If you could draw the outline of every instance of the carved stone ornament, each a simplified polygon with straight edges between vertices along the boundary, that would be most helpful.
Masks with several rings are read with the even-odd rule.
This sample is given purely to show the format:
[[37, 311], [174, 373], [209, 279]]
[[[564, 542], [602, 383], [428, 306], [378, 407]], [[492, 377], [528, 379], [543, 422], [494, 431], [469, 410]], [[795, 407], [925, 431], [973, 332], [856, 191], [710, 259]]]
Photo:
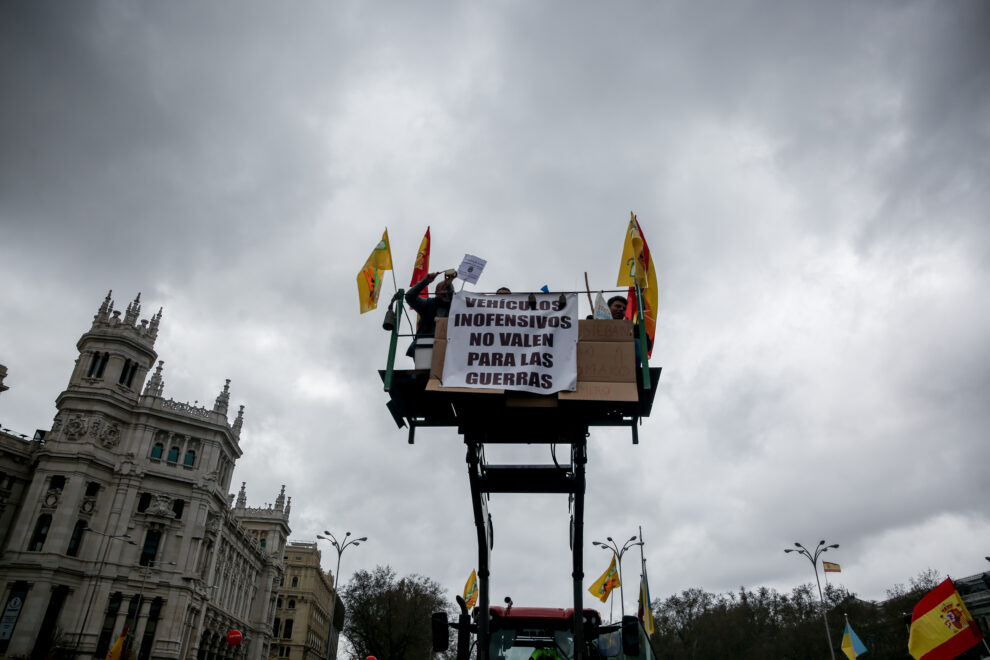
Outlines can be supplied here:
[[100, 435], [100, 430], [102, 426], [102, 422], [99, 418], [91, 422], [90, 425], [89, 432], [93, 437], [98, 438]]
[[75, 415], [70, 418], [65, 427], [65, 435], [70, 440], [75, 440], [85, 434], [88, 426], [85, 418], [80, 415]]
[[171, 498], [165, 495], [156, 495], [150, 505], [146, 512], [149, 515], [170, 518], [174, 518], [175, 514], [172, 510], [171, 506], [172, 502]]
[[49, 489], [43, 497], [43, 507], [49, 509], [54, 509], [57, 507], [61, 493], [61, 489]]
[[80, 511], [85, 514], [91, 514], [95, 509], [96, 497], [85, 497], [82, 502], [80, 507]]
[[103, 429], [99, 436], [101, 442], [104, 447], [111, 448], [118, 445], [120, 438], [120, 431], [118, 425], [113, 423], [107, 423]]
[[56, 416], [53, 422], [51, 432], [53, 436], [59, 432], [62, 428], [63, 424], [61, 416]]

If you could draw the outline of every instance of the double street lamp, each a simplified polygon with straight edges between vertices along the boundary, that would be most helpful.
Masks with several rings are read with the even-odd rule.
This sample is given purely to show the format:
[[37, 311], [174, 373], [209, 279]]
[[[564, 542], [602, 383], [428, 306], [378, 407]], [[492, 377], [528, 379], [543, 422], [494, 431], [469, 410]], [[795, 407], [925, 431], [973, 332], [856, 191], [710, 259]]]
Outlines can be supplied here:
[[317, 539], [328, 540], [337, 551], [338, 558], [336, 570], [334, 574], [334, 590], [330, 613], [330, 630], [331, 634], [328, 640], [327, 658], [330, 658], [331, 647], [334, 652], [334, 659], [336, 656], [336, 649], [332, 643], [332, 632], [334, 628], [334, 617], [336, 601], [338, 597], [338, 587], [340, 579], [339, 575], [341, 558], [344, 551], [350, 546], [358, 547], [363, 542], [367, 541], [367, 537], [354, 538], [347, 540], [351, 535], [350, 531], [346, 532], [342, 543], [338, 541], [330, 531], [325, 530], [323, 535], [317, 535]]
[[826, 631], [826, 635], [832, 660], [835, 660], [835, 656], [828, 625], [825, 604], [817, 567], [817, 561], [822, 554], [830, 549], [835, 549], [839, 548], [839, 544], [826, 545], [826, 541], [823, 538], [812, 553], [798, 542], [793, 543], [798, 549], [789, 548], [785, 549], [785, 553], [797, 552], [805, 556], [813, 565], [819, 592], [823, 619]]
[[607, 543], [598, 541], [593, 541], [593, 545], [612, 552], [616, 559], [618, 568], [620, 592], [620, 612], [624, 618], [624, 597], [622, 573], [622, 565], [621, 567], [622, 558], [626, 551], [632, 547], [643, 545], [643, 540], [637, 541], [638, 536], [634, 535], [628, 540], [624, 544], [621, 549], [617, 545], [611, 537], [607, 537]]

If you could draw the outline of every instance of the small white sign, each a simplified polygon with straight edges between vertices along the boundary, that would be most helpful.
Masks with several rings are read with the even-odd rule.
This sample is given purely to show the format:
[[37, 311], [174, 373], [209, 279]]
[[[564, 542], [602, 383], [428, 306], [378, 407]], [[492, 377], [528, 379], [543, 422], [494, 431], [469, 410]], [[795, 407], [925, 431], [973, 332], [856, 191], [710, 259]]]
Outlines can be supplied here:
[[464, 258], [458, 269], [457, 275], [462, 281], [473, 284], [476, 284], [483, 270], [487, 263], [487, 261], [478, 257], [469, 254], [465, 254]]

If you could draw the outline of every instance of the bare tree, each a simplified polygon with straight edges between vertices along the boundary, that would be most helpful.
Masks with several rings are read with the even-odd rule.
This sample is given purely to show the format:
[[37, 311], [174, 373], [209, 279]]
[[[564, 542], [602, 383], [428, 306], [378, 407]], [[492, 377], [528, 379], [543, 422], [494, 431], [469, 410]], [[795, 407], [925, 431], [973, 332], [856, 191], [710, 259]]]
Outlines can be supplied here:
[[359, 660], [371, 655], [381, 660], [403, 660], [411, 658], [429, 658], [432, 654], [430, 618], [433, 612], [452, 610], [452, 604], [446, 601], [442, 587], [432, 579], [413, 574], [399, 579], [391, 567], [378, 566], [373, 572], [358, 571], [342, 592], [347, 614], [343, 632], [349, 643], [351, 657]]

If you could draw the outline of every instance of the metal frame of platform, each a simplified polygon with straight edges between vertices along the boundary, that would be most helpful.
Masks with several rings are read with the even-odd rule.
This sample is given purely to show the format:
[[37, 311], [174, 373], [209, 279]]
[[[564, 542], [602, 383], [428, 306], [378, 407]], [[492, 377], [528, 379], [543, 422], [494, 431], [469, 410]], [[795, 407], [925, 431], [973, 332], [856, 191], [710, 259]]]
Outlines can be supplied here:
[[[408, 443], [414, 443], [416, 430], [422, 428], [455, 428], [464, 439], [478, 546], [478, 575], [479, 598], [477, 613], [478, 660], [488, 660], [490, 603], [489, 582], [490, 553], [493, 547], [493, 524], [486, 504], [492, 493], [550, 493], [565, 494], [572, 498], [571, 539], [574, 612], [583, 612], [583, 524], [587, 455], [587, 439], [593, 427], [630, 427], [633, 444], [638, 443], [638, 423], [651, 413], [661, 369], [649, 367], [644, 355], [637, 371], [637, 401], [574, 401], [516, 392], [468, 392], [426, 388], [430, 378], [430, 370], [394, 370], [397, 330], [392, 328], [388, 367], [379, 372], [390, 399], [386, 404], [398, 428], [408, 428]], [[567, 444], [570, 448], [570, 462], [566, 465], [489, 465], [484, 462], [484, 444]], [[575, 660], [584, 659], [584, 632], [581, 617], [574, 617]], [[395, 298], [395, 318], [401, 317], [401, 288]], [[645, 327], [639, 323], [639, 337], [645, 337]]]

